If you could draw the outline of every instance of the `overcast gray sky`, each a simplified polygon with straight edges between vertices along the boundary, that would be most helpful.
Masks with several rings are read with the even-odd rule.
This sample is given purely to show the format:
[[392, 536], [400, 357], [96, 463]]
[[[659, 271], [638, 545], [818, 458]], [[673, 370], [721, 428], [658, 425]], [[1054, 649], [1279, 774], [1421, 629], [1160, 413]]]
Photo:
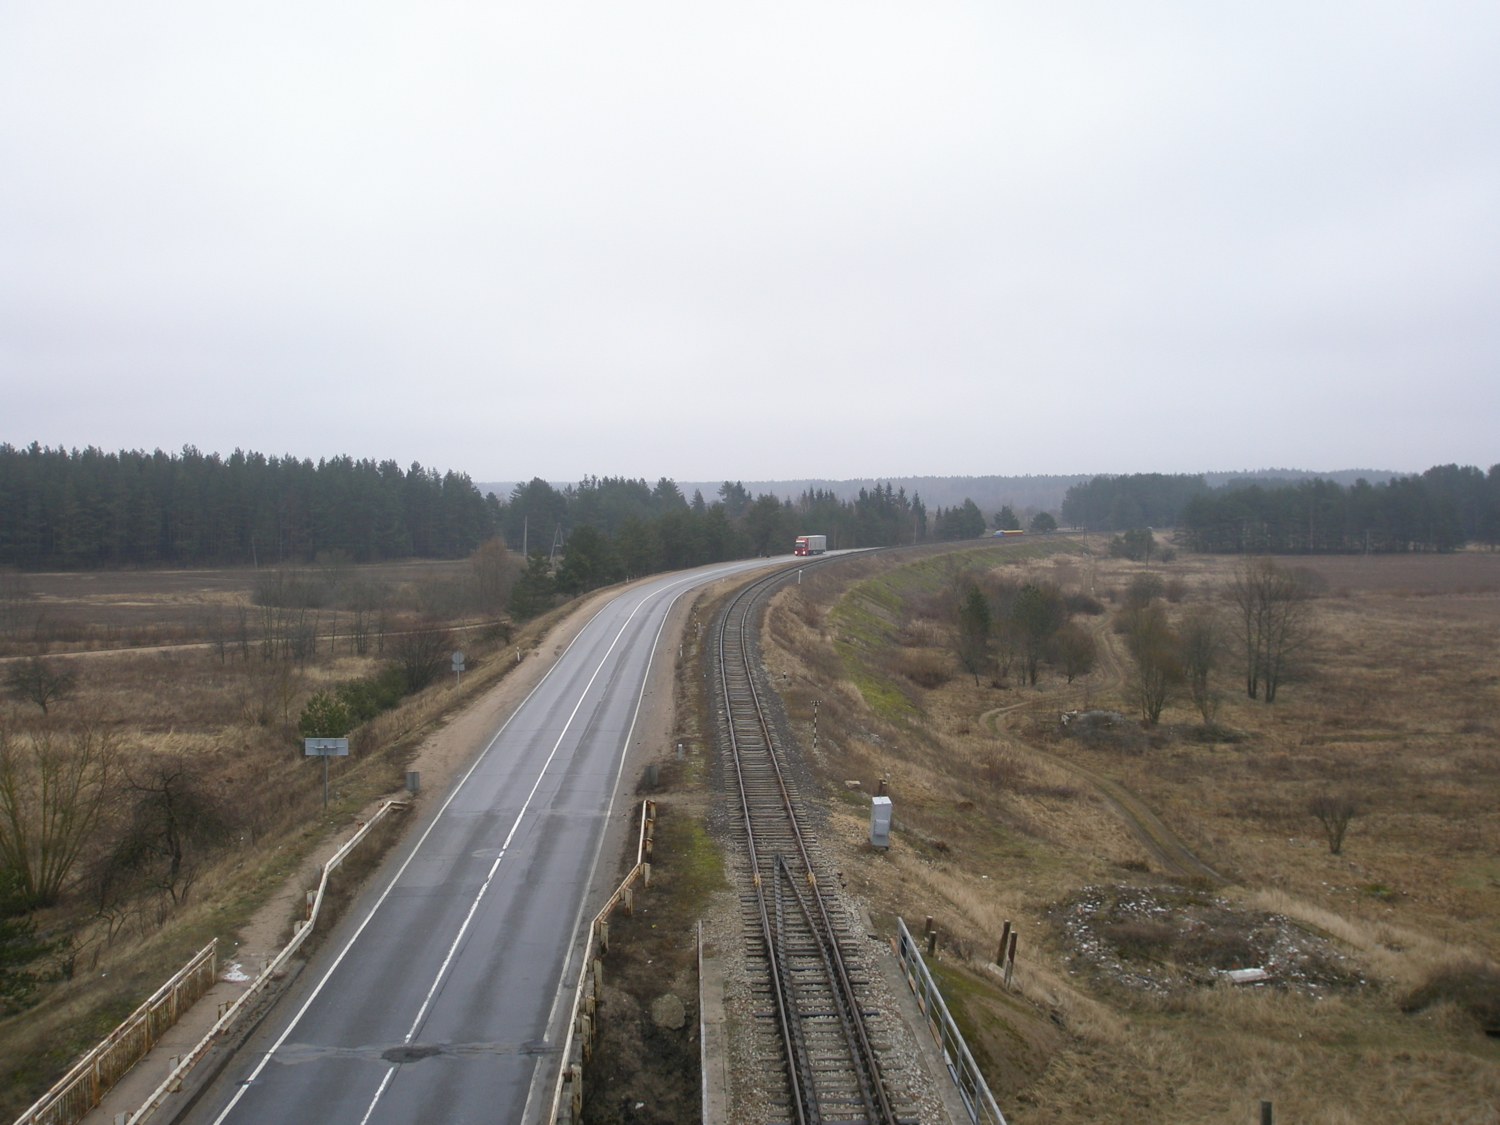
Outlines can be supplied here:
[[1500, 6], [1493, 3], [876, 3], [424, 3], [3, 0], [0, 15], [0, 441], [384, 456], [467, 470], [478, 480], [611, 474], [696, 479], [1373, 466], [1403, 469], [1500, 459]]

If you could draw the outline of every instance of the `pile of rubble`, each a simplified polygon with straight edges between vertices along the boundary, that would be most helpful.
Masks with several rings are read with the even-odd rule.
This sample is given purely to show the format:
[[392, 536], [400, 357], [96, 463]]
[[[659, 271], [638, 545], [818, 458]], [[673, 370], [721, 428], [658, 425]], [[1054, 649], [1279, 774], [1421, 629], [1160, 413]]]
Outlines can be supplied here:
[[1220, 984], [1284, 989], [1315, 996], [1364, 984], [1359, 967], [1330, 941], [1283, 915], [1242, 909], [1213, 894], [1170, 886], [1105, 885], [1087, 887], [1053, 911], [1064, 934], [1074, 971], [1088, 971], [1129, 989], [1165, 993], [1176, 989]]

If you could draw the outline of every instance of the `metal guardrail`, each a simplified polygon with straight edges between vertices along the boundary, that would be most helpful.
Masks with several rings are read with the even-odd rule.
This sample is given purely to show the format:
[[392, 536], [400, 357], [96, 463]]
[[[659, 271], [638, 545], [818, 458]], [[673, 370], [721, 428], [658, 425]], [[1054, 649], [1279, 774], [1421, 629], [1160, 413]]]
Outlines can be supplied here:
[[642, 806], [636, 864], [591, 922], [584, 960], [569, 1017], [549, 1116], [545, 1120], [556, 1125], [574, 1125], [581, 1120], [583, 1089], [582, 1065], [591, 1056], [595, 1029], [594, 1019], [602, 985], [602, 958], [609, 946], [608, 918], [616, 906], [622, 905], [632, 914], [634, 885], [640, 879], [643, 889], [649, 887], [655, 821], [656, 801], [644, 800]]
[[166, 1030], [173, 1026], [181, 1013], [212, 987], [216, 976], [216, 937], [98, 1044], [89, 1050], [48, 1092], [17, 1119], [15, 1125], [75, 1125], [94, 1108], [113, 1085], [154, 1047]]
[[[141, 1125], [159, 1109], [169, 1095], [181, 1089], [183, 1080], [189, 1072], [279, 973], [312, 931], [326, 894], [330, 875], [375, 826], [391, 811], [409, 807], [406, 801], [386, 801], [377, 811], [323, 866], [317, 891], [309, 905], [308, 918], [295, 924], [293, 937], [277, 956], [267, 963], [249, 987], [223, 1013], [206, 1035], [178, 1063], [142, 1106], [127, 1117], [127, 1125]], [[38, 1121], [37, 1125], [54, 1125], [49, 1121]], [[16, 1125], [31, 1125], [24, 1118]]]
[[[17, 1119], [14, 1125], [74, 1125], [99, 1103], [105, 1093], [155, 1046], [162, 1034], [174, 1024], [182, 1013], [213, 986], [217, 970], [216, 937], [95, 1047], [91, 1048], [47, 1093]], [[386, 802], [323, 867], [319, 886], [305, 921], [298, 923], [293, 938], [277, 957], [267, 964], [249, 988], [229, 1006], [204, 1039], [185, 1056], [143, 1106], [128, 1118], [130, 1125], [146, 1121], [170, 1093], [179, 1089], [183, 1078], [252, 1000], [264, 989], [311, 932], [327, 889], [329, 875], [361, 840], [393, 808], [406, 808], [406, 802]]]
[[928, 1022], [928, 1027], [942, 1052], [945, 1063], [974, 1125], [1005, 1125], [1005, 1120], [947, 1008], [946, 1004], [903, 920], [897, 916], [898, 935], [894, 944], [896, 953], [908, 982]]

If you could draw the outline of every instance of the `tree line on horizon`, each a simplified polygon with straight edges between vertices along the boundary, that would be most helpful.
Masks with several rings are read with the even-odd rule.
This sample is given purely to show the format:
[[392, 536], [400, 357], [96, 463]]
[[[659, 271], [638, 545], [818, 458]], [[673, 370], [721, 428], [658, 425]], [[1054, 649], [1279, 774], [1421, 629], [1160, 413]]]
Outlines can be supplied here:
[[653, 487], [641, 478], [591, 477], [560, 489], [539, 478], [515, 486], [500, 510], [500, 531], [508, 548], [526, 558], [525, 570], [518, 579], [511, 605], [523, 617], [546, 603], [553, 593], [576, 594], [628, 578], [733, 559], [789, 553], [798, 534], [825, 534], [830, 549], [898, 545], [926, 540], [928, 518], [921, 499], [879, 482], [847, 502], [823, 490], [807, 490], [795, 501], [767, 493], [752, 497], [741, 482], [724, 481], [711, 502], [698, 489], [687, 499], [671, 479], [661, 478]]
[[1451, 551], [1471, 542], [1500, 545], [1500, 464], [1485, 472], [1475, 467], [1451, 464], [1373, 484], [1361, 479], [1347, 486], [1317, 477], [1290, 483], [1243, 479], [1210, 489], [1202, 475], [1136, 474], [1098, 477], [1069, 489], [1062, 508], [1064, 523], [1094, 531], [1119, 531], [1150, 527], [1178, 527], [1180, 544], [1188, 549], [1212, 553], [1321, 553]]
[[[31, 570], [145, 566], [228, 565], [282, 566], [337, 554], [357, 562], [410, 558], [463, 558], [496, 537], [523, 557], [540, 550], [555, 567], [577, 530], [588, 529], [610, 545], [600, 573], [632, 576], [748, 556], [787, 553], [798, 534], [825, 534], [832, 549], [920, 542], [929, 538], [929, 514], [919, 497], [880, 482], [848, 502], [825, 490], [807, 490], [795, 501], [768, 494], [753, 496], [739, 482], [725, 482], [710, 502], [698, 491], [686, 498], [673, 481], [593, 476], [559, 490], [537, 477], [514, 488], [508, 497], [483, 496], [467, 474], [344, 456], [315, 461], [238, 450], [226, 457], [187, 446], [179, 453], [15, 446], [0, 443], [0, 565]], [[938, 518], [936, 536], [950, 538], [953, 532]]]
[[223, 564], [280, 565], [339, 550], [358, 561], [411, 557], [462, 557], [495, 534], [497, 511], [465, 474], [345, 457], [314, 461], [237, 450], [227, 458], [185, 447], [180, 453], [52, 449], [35, 443], [23, 449], [0, 444], [0, 564], [30, 569]]

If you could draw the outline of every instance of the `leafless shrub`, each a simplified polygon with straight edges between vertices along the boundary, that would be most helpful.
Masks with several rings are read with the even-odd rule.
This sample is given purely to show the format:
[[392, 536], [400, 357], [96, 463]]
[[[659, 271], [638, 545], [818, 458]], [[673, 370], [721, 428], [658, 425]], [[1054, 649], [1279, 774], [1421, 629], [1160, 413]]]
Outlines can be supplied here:
[[1076, 591], [1065, 596], [1065, 606], [1069, 614], [1080, 614], [1088, 616], [1101, 616], [1106, 612], [1104, 604], [1094, 597]]
[[1071, 683], [1078, 677], [1092, 673], [1097, 657], [1097, 646], [1093, 636], [1088, 630], [1070, 622], [1062, 627], [1051, 639], [1051, 653], [1053, 661], [1063, 673], [1067, 682]]
[[173, 907], [185, 901], [205, 859], [231, 836], [229, 818], [187, 758], [176, 755], [148, 761], [128, 773], [123, 795], [130, 806], [124, 828], [97, 876], [96, 893], [102, 908], [143, 892], [164, 896]]
[[44, 714], [49, 713], [49, 704], [57, 702], [68, 695], [75, 686], [76, 678], [71, 671], [37, 657], [32, 657], [13, 666], [6, 677], [6, 683], [15, 697], [34, 703], [39, 706]]
[[951, 681], [953, 673], [946, 661], [938, 654], [899, 650], [892, 662], [894, 671], [918, 686], [928, 689], [935, 689]]
[[510, 599], [511, 589], [521, 568], [500, 539], [494, 538], [480, 545], [469, 558], [477, 605], [481, 612], [493, 617], [503, 612]]
[[1440, 1003], [1451, 1003], [1475, 1019], [1487, 1034], [1500, 1034], [1500, 967], [1478, 959], [1464, 959], [1439, 965], [1432, 970], [1421, 984], [1402, 1000], [1401, 1009], [1409, 1014]]
[[116, 750], [107, 730], [95, 721], [82, 721], [66, 729], [46, 727], [22, 734], [0, 724], [0, 866], [14, 872], [22, 899], [30, 906], [50, 905], [59, 898], [85, 848], [90, 844], [107, 800], [117, 760]]
[[1164, 594], [1165, 587], [1164, 580], [1155, 573], [1146, 572], [1134, 576], [1126, 588], [1125, 595], [1125, 609], [1138, 609], [1149, 605]]
[[1211, 684], [1211, 678], [1219, 659], [1223, 644], [1223, 631], [1220, 620], [1211, 606], [1203, 606], [1187, 615], [1180, 628], [1180, 652], [1185, 684], [1189, 695], [1206, 725], [1213, 726], [1216, 721], [1221, 701]]
[[389, 644], [393, 660], [401, 670], [409, 693], [421, 690], [436, 679], [453, 649], [454, 641], [452, 633], [438, 621], [429, 618], [421, 621], [413, 627], [395, 635]]
[[1180, 640], [1168, 625], [1160, 607], [1147, 605], [1136, 609], [1123, 611], [1120, 616], [1126, 619], [1126, 646], [1134, 665], [1126, 685], [1129, 696], [1140, 710], [1143, 720], [1153, 726], [1158, 723], [1162, 712], [1183, 678], [1180, 654]]
[[1350, 822], [1360, 812], [1359, 803], [1352, 794], [1325, 792], [1310, 798], [1308, 812], [1319, 821], [1325, 831], [1330, 853], [1336, 855], [1341, 854], [1342, 844]]

